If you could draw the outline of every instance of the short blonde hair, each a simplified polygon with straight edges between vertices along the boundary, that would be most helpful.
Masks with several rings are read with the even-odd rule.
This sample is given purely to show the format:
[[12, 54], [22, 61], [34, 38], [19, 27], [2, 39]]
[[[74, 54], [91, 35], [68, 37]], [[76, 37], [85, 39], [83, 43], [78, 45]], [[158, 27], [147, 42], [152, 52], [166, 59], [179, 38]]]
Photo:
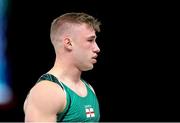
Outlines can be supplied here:
[[63, 27], [64, 24], [80, 24], [84, 23], [93, 28], [96, 32], [100, 32], [100, 28], [101, 22], [97, 20], [97, 19], [90, 15], [82, 12], [81, 13], [71, 12], [72, 13], [67, 13], [60, 16], [53, 20], [52, 24], [51, 25], [50, 34], [51, 40], [52, 42], [55, 38], [56, 36], [56, 34], [59, 30], [63, 31], [64, 28]]

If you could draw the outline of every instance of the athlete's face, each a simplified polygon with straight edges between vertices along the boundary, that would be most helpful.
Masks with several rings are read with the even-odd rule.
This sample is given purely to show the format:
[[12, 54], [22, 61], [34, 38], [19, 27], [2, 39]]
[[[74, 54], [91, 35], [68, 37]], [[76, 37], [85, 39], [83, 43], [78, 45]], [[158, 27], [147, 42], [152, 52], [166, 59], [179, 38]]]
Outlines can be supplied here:
[[89, 70], [93, 68], [93, 63], [94, 65], [97, 61], [96, 59], [100, 50], [96, 42], [96, 37], [95, 30], [89, 27], [85, 24], [83, 24], [79, 26], [75, 29], [74, 36], [74, 41], [72, 42], [73, 50], [73, 56], [75, 61], [74, 61], [78, 68], [82, 71], [84, 71]]

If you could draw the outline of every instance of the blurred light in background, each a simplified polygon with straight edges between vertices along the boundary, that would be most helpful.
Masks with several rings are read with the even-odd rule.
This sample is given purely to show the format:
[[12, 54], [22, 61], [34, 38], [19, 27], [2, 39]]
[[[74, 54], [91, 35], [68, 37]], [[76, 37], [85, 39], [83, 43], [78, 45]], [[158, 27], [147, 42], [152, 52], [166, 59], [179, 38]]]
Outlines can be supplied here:
[[12, 92], [10, 87], [9, 86], [8, 80], [7, 77], [9, 76], [8, 71], [8, 66], [6, 58], [6, 46], [7, 40], [6, 36], [7, 22], [8, 12], [7, 14], [8, 8], [8, 2], [10, 1], [6, 0], [0, 0], [0, 106], [6, 105], [7, 104], [11, 101], [12, 97]]

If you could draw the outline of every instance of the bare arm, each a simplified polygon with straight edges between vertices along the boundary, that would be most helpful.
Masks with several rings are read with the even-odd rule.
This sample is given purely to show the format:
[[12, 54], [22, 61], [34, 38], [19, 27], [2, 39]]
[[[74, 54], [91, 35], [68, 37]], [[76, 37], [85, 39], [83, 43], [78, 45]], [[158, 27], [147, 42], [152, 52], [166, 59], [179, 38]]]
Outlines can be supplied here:
[[66, 99], [65, 95], [62, 89], [56, 84], [48, 81], [44, 81], [35, 85], [31, 90], [24, 104], [25, 120], [25, 122], [56, 122], [56, 114], [59, 112], [63, 111], [64, 107], [65, 107]]

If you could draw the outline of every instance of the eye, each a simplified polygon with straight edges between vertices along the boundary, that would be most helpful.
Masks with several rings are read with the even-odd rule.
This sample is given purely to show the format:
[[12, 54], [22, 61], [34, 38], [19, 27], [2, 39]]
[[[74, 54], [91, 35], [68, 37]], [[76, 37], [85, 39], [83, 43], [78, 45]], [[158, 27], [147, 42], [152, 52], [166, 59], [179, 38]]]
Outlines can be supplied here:
[[89, 42], [93, 42], [95, 40], [93, 39], [88, 39]]
[[97, 40], [95, 39], [89, 39], [86, 41], [91, 42], [95, 42]]

